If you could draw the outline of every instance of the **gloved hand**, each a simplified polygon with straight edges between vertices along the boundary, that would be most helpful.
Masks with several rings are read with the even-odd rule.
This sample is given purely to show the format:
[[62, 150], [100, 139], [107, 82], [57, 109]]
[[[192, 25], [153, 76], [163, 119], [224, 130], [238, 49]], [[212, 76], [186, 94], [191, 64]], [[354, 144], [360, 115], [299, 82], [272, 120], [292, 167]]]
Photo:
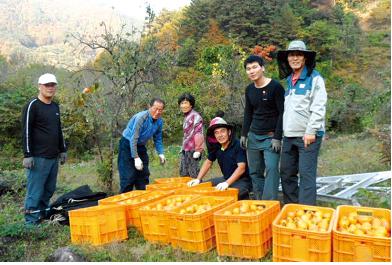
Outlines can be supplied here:
[[271, 142], [271, 146], [272, 150], [278, 153], [279, 151], [280, 153], [281, 145], [281, 141], [276, 139], [272, 139]]
[[226, 190], [229, 186], [230, 185], [226, 182], [221, 182], [223, 183], [219, 183], [216, 187], [216, 189], [221, 191]]
[[29, 169], [33, 168], [34, 164], [34, 162], [33, 157], [26, 157], [28, 158], [24, 158], [23, 161], [23, 167], [27, 169]]
[[190, 187], [195, 186], [199, 184], [200, 184], [200, 180], [198, 179], [194, 179], [188, 182], [187, 183], [188, 186]]
[[242, 149], [247, 149], [247, 137], [245, 136], [241, 136], [240, 141], [240, 145]]
[[196, 152], [193, 153], [193, 157], [194, 159], [198, 159], [201, 155], [201, 153], [196, 151]]
[[142, 160], [138, 157], [134, 159], [135, 161], [135, 168], [140, 171], [143, 170], [143, 164]]
[[67, 158], [67, 153], [65, 152], [61, 153], [59, 155], [59, 160], [61, 165], [62, 165], [66, 162]]
[[164, 154], [159, 154], [160, 163], [161, 165], [165, 164], [166, 160]]

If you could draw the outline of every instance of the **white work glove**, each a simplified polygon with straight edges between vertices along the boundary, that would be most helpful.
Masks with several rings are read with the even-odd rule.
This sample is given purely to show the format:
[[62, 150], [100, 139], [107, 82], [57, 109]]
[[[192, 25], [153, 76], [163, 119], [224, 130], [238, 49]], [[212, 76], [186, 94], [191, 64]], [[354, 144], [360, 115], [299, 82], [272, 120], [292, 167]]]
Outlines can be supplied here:
[[33, 157], [26, 157], [28, 158], [24, 158], [23, 161], [23, 167], [27, 169], [29, 169], [33, 168], [34, 164], [34, 162]]
[[281, 149], [281, 141], [276, 139], [272, 139], [271, 142], [271, 146], [272, 150], [276, 152], [277, 153], [279, 153]]
[[65, 163], [67, 159], [67, 153], [65, 152], [61, 153], [59, 155], [59, 160], [61, 165], [65, 164]]
[[164, 154], [159, 154], [160, 163], [161, 165], [165, 164], [166, 160]]
[[187, 183], [188, 186], [190, 187], [195, 186], [199, 184], [200, 184], [200, 180], [198, 179], [194, 179], [188, 182]]
[[243, 136], [241, 136], [240, 141], [240, 147], [245, 150], [247, 149], [247, 137]]
[[216, 189], [221, 191], [226, 190], [229, 186], [230, 185], [226, 182], [221, 182], [223, 183], [219, 183], [216, 187]]
[[201, 153], [196, 151], [196, 152], [193, 153], [193, 157], [194, 159], [198, 159], [200, 157]]
[[135, 168], [140, 171], [143, 170], [143, 164], [142, 160], [138, 157], [134, 159], [135, 161]]

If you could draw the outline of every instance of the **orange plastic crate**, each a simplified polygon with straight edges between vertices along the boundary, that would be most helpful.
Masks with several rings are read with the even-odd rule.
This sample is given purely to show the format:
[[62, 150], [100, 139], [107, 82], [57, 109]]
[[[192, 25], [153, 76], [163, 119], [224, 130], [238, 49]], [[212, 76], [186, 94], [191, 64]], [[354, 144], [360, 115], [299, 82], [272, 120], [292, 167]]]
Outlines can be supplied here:
[[162, 178], [158, 178], [153, 181], [158, 184], [175, 183], [186, 183], [193, 179], [193, 178], [183, 176], [185, 177], [180, 177]]
[[[216, 239], [218, 254], [221, 256], [230, 256], [251, 259], [259, 259], [265, 256], [272, 248], [272, 222], [279, 213], [280, 209], [280, 205], [279, 201], [242, 200], [228, 206], [214, 213], [214, 220]], [[242, 214], [232, 213], [233, 209], [246, 209], [242, 211], [248, 211], [244, 205], [251, 207], [263, 206], [265, 208], [259, 212], [254, 214], [244, 213]], [[226, 214], [230, 211], [230, 215]]]
[[[308, 262], [312, 261], [319, 262], [330, 262], [332, 258], [332, 228], [335, 217], [335, 210], [331, 208], [294, 204], [286, 204], [273, 222], [273, 262], [282, 261], [286, 262], [295, 261], [303, 261]], [[328, 228], [325, 232], [320, 232], [289, 228], [279, 225], [280, 221], [281, 220], [286, 218], [288, 212], [294, 212], [299, 209], [315, 211], [318, 210], [322, 212], [322, 214], [330, 214], [331, 218]]]
[[338, 227], [339, 222], [343, 216], [348, 216], [351, 212], [356, 212], [358, 216], [362, 215], [382, 218], [386, 219], [390, 227], [391, 221], [391, 211], [387, 209], [377, 208], [361, 207], [342, 205], [337, 207], [337, 217], [333, 225], [333, 261], [342, 262], [353, 262], [357, 261], [364, 262], [370, 262], [374, 261], [381, 262], [391, 262], [391, 237], [374, 237], [366, 235], [358, 235], [339, 232]]
[[179, 189], [177, 189], [173, 192], [176, 194], [190, 194], [190, 192], [193, 193], [192, 190], [197, 189], [208, 187], [212, 187], [212, 183], [210, 182], [203, 182], [196, 186], [190, 187], [186, 186], [186, 187]]
[[128, 238], [128, 234], [126, 224], [125, 210], [124, 207], [117, 205], [113, 205], [109, 206], [96, 206], [74, 210], [69, 211], [71, 242], [75, 244], [81, 244], [85, 243], [95, 245], [100, 245], [116, 241], [124, 240]]
[[112, 196], [102, 199], [98, 201], [98, 205], [110, 205], [117, 204], [117, 202], [125, 200], [148, 193], [151, 191], [141, 190], [134, 190], [129, 192], [128, 192]]
[[146, 188], [147, 191], [158, 190], [174, 190], [186, 188], [188, 187], [186, 182], [173, 183], [175, 182], [172, 183], [152, 184], [147, 185]]
[[[171, 224], [170, 233], [171, 237], [171, 242], [174, 242], [173, 246], [179, 247], [187, 251], [203, 253], [215, 248], [216, 244], [213, 217], [213, 213], [234, 202], [234, 198], [229, 196], [203, 196], [185, 204], [172, 211], [173, 217], [170, 222]], [[184, 213], [184, 211], [193, 205], [208, 204], [212, 205], [210, 209], [200, 213], [190, 214], [192, 213]]]
[[[218, 190], [214, 187], [209, 186], [211, 187], [200, 186], [201, 184], [198, 185], [192, 188], [188, 191], [195, 194], [197, 194], [209, 196], [229, 196], [234, 198], [236, 202], [238, 199], [238, 189], [234, 188], [229, 188], [225, 190], [222, 191]], [[210, 183], [212, 182], [207, 182]]]
[[141, 232], [142, 232], [142, 227], [140, 219], [139, 208], [145, 205], [150, 203], [161, 199], [172, 194], [174, 192], [170, 191], [165, 191], [155, 190], [148, 193], [126, 200], [118, 202], [118, 204], [123, 205], [125, 206], [126, 218], [128, 227], [134, 226], [135, 227]]
[[[140, 217], [143, 230], [143, 234], [145, 239], [152, 242], [161, 243], [167, 244], [170, 243], [170, 211], [182, 205], [187, 202], [181, 202], [182, 200], [187, 199], [190, 201], [200, 197], [200, 195], [194, 195], [172, 195], [160, 200], [148, 204], [144, 206], [139, 209]], [[166, 208], [169, 204], [173, 204], [173, 206], [167, 209]]]

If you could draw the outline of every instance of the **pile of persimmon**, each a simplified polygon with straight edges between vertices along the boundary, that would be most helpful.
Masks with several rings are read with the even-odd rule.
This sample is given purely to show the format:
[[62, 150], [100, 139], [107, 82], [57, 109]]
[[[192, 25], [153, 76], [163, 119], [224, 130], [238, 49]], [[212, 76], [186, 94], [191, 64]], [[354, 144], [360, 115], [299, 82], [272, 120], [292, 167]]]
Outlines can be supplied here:
[[331, 213], [327, 212], [323, 212], [319, 210], [307, 210], [300, 209], [293, 211], [288, 211], [286, 217], [281, 219], [278, 224], [285, 227], [293, 229], [298, 229], [311, 231], [316, 232], [327, 232], [329, 226], [331, 221]]
[[338, 222], [338, 231], [343, 233], [347, 233], [361, 236], [364, 235], [374, 237], [390, 237], [391, 233], [391, 227], [390, 223], [386, 218], [380, 217], [376, 217], [363, 215], [359, 215], [355, 212], [352, 212], [347, 215], [341, 216]]
[[182, 205], [186, 202], [190, 201], [192, 197], [190, 196], [184, 196], [180, 197], [170, 198], [163, 201], [158, 202], [157, 204], [153, 206], [149, 205], [144, 206], [143, 209], [146, 210], [166, 211], [172, 210], [173, 209]]
[[261, 213], [265, 208], [265, 206], [263, 205], [258, 205], [256, 204], [243, 202], [239, 207], [232, 208], [234, 209], [224, 211], [223, 215], [256, 215]]

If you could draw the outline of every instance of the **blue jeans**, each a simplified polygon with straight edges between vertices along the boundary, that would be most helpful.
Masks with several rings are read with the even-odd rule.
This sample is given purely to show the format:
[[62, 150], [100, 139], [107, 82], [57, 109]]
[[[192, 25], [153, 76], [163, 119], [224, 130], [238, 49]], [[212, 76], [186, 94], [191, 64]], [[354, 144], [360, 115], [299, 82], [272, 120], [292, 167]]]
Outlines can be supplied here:
[[[307, 148], [304, 148], [304, 143], [302, 137], [284, 137], [283, 142], [282, 149], [280, 170], [282, 178], [282, 186], [284, 203], [297, 203], [311, 205], [315, 205], [317, 192], [316, 184], [317, 166], [318, 155], [322, 140], [322, 137], [316, 137], [316, 141], [308, 146]], [[299, 173], [300, 180], [298, 185], [298, 172]]]
[[143, 163], [143, 169], [139, 171], [135, 167], [134, 162], [134, 158], [131, 157], [130, 146], [130, 142], [126, 138], [122, 137], [119, 142], [118, 165], [119, 174], [120, 180], [120, 193], [131, 191], [135, 188], [137, 190], [145, 190], [148, 183], [149, 185], [149, 176], [150, 174], [148, 166], [149, 166], [149, 159], [145, 145], [138, 145], [137, 150], [139, 157]]
[[280, 177], [279, 170], [279, 153], [272, 150], [271, 145], [272, 136], [263, 135], [257, 135], [252, 132], [248, 133], [247, 155], [249, 171], [249, 174], [252, 180], [253, 190], [256, 200], [277, 200], [278, 196], [278, 190]]
[[[58, 171], [58, 158], [49, 159], [45, 158], [37, 157], [33, 157], [34, 163], [33, 168], [26, 170], [27, 178], [27, 192], [25, 202], [25, 222], [28, 224], [35, 224], [39, 223], [40, 219], [45, 216], [46, 210], [49, 206], [50, 199], [54, 193], [56, 188], [56, 184]], [[29, 213], [29, 211], [36, 211], [40, 209], [40, 212], [33, 213]]]
[[[241, 177], [241, 178], [235, 181], [230, 187], [231, 188], [236, 188], [239, 190], [238, 195], [238, 200], [242, 200], [249, 199], [249, 193], [251, 189], [251, 183], [248, 177]], [[222, 182], [226, 181], [226, 180], [223, 176], [221, 177], [212, 178], [206, 182], [211, 182], [213, 186], [215, 186]]]

